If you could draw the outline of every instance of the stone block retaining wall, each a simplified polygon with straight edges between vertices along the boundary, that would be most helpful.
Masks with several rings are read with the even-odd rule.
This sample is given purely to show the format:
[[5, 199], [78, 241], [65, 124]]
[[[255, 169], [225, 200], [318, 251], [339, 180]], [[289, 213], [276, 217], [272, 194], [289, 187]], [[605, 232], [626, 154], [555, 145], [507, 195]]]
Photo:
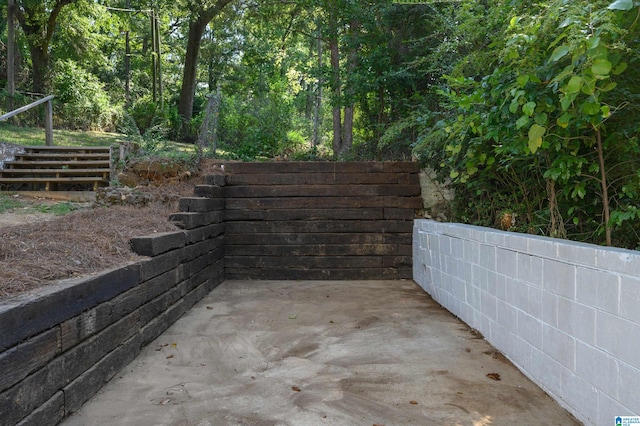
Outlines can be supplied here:
[[596, 425], [614, 424], [615, 416], [640, 415], [640, 253], [632, 251], [499, 231], [466, 225], [442, 223], [428, 220], [415, 220], [413, 236], [413, 279], [438, 302], [479, 332], [529, 377], [585, 424]]
[[[0, 302], [0, 425], [54, 425], [76, 410], [121, 369], [134, 359], [143, 347], [157, 337], [211, 290], [224, 280], [222, 201], [203, 197], [181, 199], [180, 211], [171, 218], [182, 223], [184, 230], [133, 239], [132, 244], [135, 251], [151, 258], [91, 277], [61, 281], [30, 294]], [[213, 192], [215, 187], [197, 187], [196, 193]]]

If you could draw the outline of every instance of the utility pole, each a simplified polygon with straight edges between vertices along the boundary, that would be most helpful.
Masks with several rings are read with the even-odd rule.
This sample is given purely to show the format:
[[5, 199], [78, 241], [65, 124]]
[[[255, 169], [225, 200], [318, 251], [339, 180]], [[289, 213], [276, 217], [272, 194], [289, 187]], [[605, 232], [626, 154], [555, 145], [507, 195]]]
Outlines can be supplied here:
[[[125, 97], [126, 105], [128, 108], [131, 104], [130, 81], [130, 66], [131, 60], [130, 41], [130, 37], [129, 26], [128, 26], [125, 32], [125, 56], [124, 60], [125, 74]], [[131, 0], [126, 0], [126, 8], [129, 9], [131, 8]], [[129, 19], [129, 24], [130, 26], [130, 17]]]
[[9, 111], [13, 110], [13, 103], [15, 92], [15, 14], [15, 0], [8, 0], [8, 36], [7, 59], [7, 90], [9, 97], [9, 104], [8, 109]]

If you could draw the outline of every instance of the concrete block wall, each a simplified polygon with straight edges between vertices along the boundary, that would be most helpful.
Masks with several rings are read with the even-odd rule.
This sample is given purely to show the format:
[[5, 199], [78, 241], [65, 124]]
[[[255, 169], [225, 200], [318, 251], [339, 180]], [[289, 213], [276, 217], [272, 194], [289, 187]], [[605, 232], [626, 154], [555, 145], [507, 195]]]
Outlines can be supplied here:
[[[224, 201], [201, 196], [180, 200], [180, 212], [172, 216], [185, 230], [132, 239], [131, 244], [136, 252], [150, 258], [94, 276], [62, 281], [34, 292], [0, 302], [0, 425], [54, 425], [76, 410], [136, 356], [144, 346], [157, 337], [211, 290], [224, 280], [223, 245], [224, 224], [220, 221]], [[213, 186], [196, 187], [196, 194], [213, 194], [219, 191]]]
[[632, 251], [499, 231], [466, 225], [415, 220], [413, 236], [413, 279], [438, 302], [479, 332], [536, 383], [581, 421], [589, 425], [612, 425], [616, 416], [640, 415], [640, 253]]

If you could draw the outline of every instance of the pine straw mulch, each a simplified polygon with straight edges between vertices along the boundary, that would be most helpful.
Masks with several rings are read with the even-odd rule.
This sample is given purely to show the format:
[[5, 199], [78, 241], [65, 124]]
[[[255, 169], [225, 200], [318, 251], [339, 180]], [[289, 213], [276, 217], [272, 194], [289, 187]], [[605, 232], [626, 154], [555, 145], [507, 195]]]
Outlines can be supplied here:
[[175, 200], [167, 203], [154, 202], [144, 207], [126, 206], [98, 207], [74, 212], [52, 220], [0, 229], [0, 300], [41, 287], [57, 280], [88, 275], [127, 264], [143, 258], [130, 251], [129, 241], [131, 238], [180, 229], [176, 225], [168, 221], [169, 214], [177, 212], [177, 197], [182, 196], [191, 196], [196, 182], [192, 181], [142, 189], [166, 200], [168, 195]]

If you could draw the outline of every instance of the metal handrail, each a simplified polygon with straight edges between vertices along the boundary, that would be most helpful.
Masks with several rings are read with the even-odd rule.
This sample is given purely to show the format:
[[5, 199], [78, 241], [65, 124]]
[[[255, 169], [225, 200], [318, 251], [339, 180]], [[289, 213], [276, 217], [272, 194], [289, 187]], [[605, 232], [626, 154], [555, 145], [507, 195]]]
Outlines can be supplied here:
[[0, 121], [6, 121], [7, 119], [26, 111], [41, 104], [46, 103], [45, 108], [45, 113], [46, 117], [45, 121], [45, 125], [46, 145], [49, 146], [53, 145], [53, 115], [52, 100], [55, 96], [53, 94], [39, 100], [33, 102], [25, 106], [19, 108], [13, 111], [7, 113], [0, 116]]

